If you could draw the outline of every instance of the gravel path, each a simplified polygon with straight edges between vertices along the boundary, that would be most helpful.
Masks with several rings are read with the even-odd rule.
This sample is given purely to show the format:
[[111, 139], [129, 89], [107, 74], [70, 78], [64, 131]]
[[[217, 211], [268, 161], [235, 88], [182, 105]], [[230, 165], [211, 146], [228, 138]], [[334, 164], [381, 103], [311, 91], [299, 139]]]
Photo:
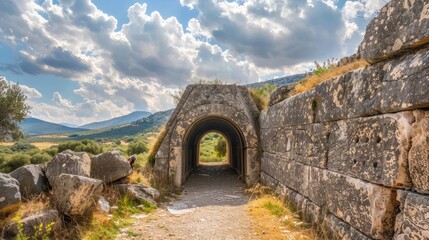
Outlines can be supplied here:
[[250, 221], [250, 217], [246, 210], [246, 204], [248, 201], [248, 196], [244, 195], [244, 185], [231, 170], [223, 166], [214, 167], [200, 167], [189, 179], [184, 186], [184, 192], [174, 200], [168, 203], [161, 205], [155, 212], [148, 215], [142, 215], [132, 216], [139, 220], [132, 226], [126, 229], [122, 229], [118, 239], [206, 239], [214, 240], [217, 239], [253, 239]]

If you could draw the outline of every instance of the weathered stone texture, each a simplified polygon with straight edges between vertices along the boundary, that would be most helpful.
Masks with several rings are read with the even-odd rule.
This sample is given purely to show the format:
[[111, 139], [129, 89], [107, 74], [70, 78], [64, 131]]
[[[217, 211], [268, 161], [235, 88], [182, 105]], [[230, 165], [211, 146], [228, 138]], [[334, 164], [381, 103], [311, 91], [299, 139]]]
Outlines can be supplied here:
[[[46, 210], [36, 214], [20, 219], [20, 224], [22, 224], [22, 229], [19, 233], [17, 222], [13, 222], [7, 225], [4, 230], [4, 239], [17, 239], [18, 234], [22, 234], [28, 238], [24, 239], [53, 239], [55, 234], [61, 227], [61, 220], [59, 216], [58, 211], [54, 210]], [[24, 237], [21, 235], [21, 236], [20, 240]]]
[[0, 214], [9, 212], [14, 209], [21, 200], [21, 195], [19, 189], [19, 182], [8, 174], [6, 174], [0, 173]]
[[411, 136], [412, 134], [412, 146], [409, 152], [409, 168], [412, 181], [415, 189], [420, 192], [429, 194], [429, 111], [415, 111], [414, 113], [416, 117], [416, 122], [413, 126]]
[[327, 203], [327, 209], [336, 216], [367, 235], [376, 239], [388, 239], [392, 237], [393, 233], [394, 220], [396, 204], [395, 197], [395, 190], [368, 183], [358, 179], [324, 170], [323, 175], [323, 185], [326, 189], [326, 193], [330, 195], [326, 197]]
[[289, 93], [293, 90], [297, 84], [298, 83], [293, 83], [282, 86], [280, 86], [270, 94], [269, 104], [267, 105], [271, 106], [282, 101], [287, 98]]
[[111, 151], [113, 152], [108, 152], [97, 155], [91, 158], [91, 172], [90, 176], [93, 178], [102, 180], [105, 183], [109, 183], [118, 180], [127, 176], [131, 174], [132, 170], [130, 165], [126, 158], [121, 155], [119, 151]]
[[368, 237], [338, 218], [331, 214], [329, 214], [324, 217], [322, 225], [325, 231], [324, 234], [327, 234], [323, 236], [327, 239], [338, 240], [369, 240], [373, 239]]
[[429, 239], [429, 226], [428, 222], [429, 216], [429, 196], [403, 191], [398, 191], [398, 195], [397, 200], [401, 203], [400, 207], [401, 211], [396, 218], [395, 233], [394, 239], [404, 240], [419, 239], [417, 240]]
[[32, 196], [37, 195], [43, 192], [48, 189], [48, 182], [46, 177], [40, 165], [27, 165], [19, 168], [10, 173], [12, 177], [18, 180], [21, 196], [24, 198], [28, 198]]
[[394, 112], [418, 108], [424, 108], [429, 107], [429, 49], [427, 48], [419, 51], [391, 61], [387, 63], [383, 66], [384, 76], [381, 88], [381, 100], [380, 98], [382, 112]]
[[408, 151], [410, 148], [410, 140], [411, 126], [414, 120], [413, 112], [401, 112], [403, 113], [380, 115], [380, 116], [341, 121], [332, 124], [332, 131], [329, 138], [328, 169], [343, 173], [375, 183], [387, 186], [404, 188], [411, 187], [411, 182], [407, 171], [408, 165]]
[[367, 27], [364, 39], [359, 47], [359, 51], [363, 59], [371, 63], [373, 63], [387, 59], [408, 49], [417, 47], [429, 43], [429, 3], [425, 0], [393, 0], [381, 9], [379, 14], [371, 21]]
[[146, 201], [152, 203], [156, 205], [156, 200], [160, 199], [160, 195], [159, 191], [153, 188], [146, 186], [142, 184], [118, 184], [114, 186], [122, 193], [122, 194], [127, 195], [133, 199], [139, 201]]
[[67, 150], [57, 154], [51, 161], [50, 160], [47, 164], [45, 173], [51, 186], [54, 187], [57, 180], [60, 174], [64, 173], [71, 174], [88, 177], [90, 176], [91, 168], [91, 160], [88, 154], [84, 152], [76, 152], [69, 150]]
[[102, 181], [101, 180], [75, 175], [63, 173], [58, 176], [55, 184], [53, 188], [53, 196], [54, 203], [58, 211], [63, 214], [73, 216], [84, 216], [91, 212], [96, 204], [100, 196], [103, 189]]
[[256, 183], [259, 179], [260, 164], [259, 143], [259, 112], [246, 87], [233, 85], [190, 85], [187, 88], [168, 123], [166, 127], [167, 133], [156, 155], [155, 166], [155, 172], [162, 180], [173, 180], [175, 185], [180, 186], [185, 180], [185, 175], [184, 171], [188, 171], [192, 170], [194, 162], [190, 163], [187, 159], [183, 159], [184, 155], [188, 154], [188, 149], [184, 149], [190, 139], [187, 139], [190, 133], [194, 134], [194, 127], [206, 121], [215, 120], [223, 121], [223, 126], [218, 127], [231, 132], [226, 126], [231, 126], [238, 135], [242, 137], [241, 146], [243, 158], [247, 163], [236, 164], [236, 167], [244, 166], [244, 178], [247, 184]]

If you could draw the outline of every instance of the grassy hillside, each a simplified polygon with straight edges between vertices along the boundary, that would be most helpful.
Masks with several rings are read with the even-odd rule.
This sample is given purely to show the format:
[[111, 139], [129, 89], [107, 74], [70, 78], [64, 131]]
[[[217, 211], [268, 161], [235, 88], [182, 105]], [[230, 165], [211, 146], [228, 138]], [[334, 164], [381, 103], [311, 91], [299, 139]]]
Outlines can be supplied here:
[[91, 129], [96, 129], [117, 126], [130, 123], [143, 118], [151, 115], [151, 113], [150, 112], [142, 111], [136, 111], [126, 115], [122, 116], [108, 120], [104, 121], [96, 122], [91, 123], [80, 126], [80, 128]]
[[137, 134], [142, 133], [153, 131], [157, 131], [159, 127], [166, 123], [174, 110], [167, 110], [169, 111], [158, 112], [153, 114], [149, 116], [125, 125], [115, 127], [100, 129], [92, 131], [79, 132], [69, 135], [69, 139], [77, 140], [88, 139], [96, 139], [105, 138], [114, 139], [121, 138], [125, 136], [132, 136]]

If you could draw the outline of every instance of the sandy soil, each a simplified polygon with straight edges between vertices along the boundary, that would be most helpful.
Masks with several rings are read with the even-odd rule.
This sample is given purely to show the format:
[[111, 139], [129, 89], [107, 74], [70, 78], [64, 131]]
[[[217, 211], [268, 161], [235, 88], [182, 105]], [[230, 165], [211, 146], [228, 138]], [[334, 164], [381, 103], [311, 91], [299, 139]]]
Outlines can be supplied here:
[[133, 226], [125, 229], [121, 229], [121, 233], [116, 239], [218, 239], [256, 239], [252, 233], [250, 219], [246, 207], [249, 197], [244, 194], [244, 185], [231, 170], [225, 167], [204, 166], [191, 176], [184, 186], [184, 192], [175, 199], [162, 205], [153, 213], [146, 215], [142, 215], [132, 216], [138, 219]]

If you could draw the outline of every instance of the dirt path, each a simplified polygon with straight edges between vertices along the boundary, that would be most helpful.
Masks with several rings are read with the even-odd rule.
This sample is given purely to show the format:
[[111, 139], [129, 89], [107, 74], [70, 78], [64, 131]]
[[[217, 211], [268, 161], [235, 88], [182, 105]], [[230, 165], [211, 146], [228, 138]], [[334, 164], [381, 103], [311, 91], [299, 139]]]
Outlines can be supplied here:
[[250, 218], [246, 210], [246, 205], [249, 197], [243, 194], [244, 185], [230, 169], [223, 167], [209, 168], [205, 167], [200, 169], [190, 177], [184, 186], [184, 191], [177, 199], [160, 206], [155, 212], [149, 215], [133, 216], [139, 219], [133, 226], [122, 230], [117, 239], [223, 239], [255, 239], [252, 235], [250, 223]]

